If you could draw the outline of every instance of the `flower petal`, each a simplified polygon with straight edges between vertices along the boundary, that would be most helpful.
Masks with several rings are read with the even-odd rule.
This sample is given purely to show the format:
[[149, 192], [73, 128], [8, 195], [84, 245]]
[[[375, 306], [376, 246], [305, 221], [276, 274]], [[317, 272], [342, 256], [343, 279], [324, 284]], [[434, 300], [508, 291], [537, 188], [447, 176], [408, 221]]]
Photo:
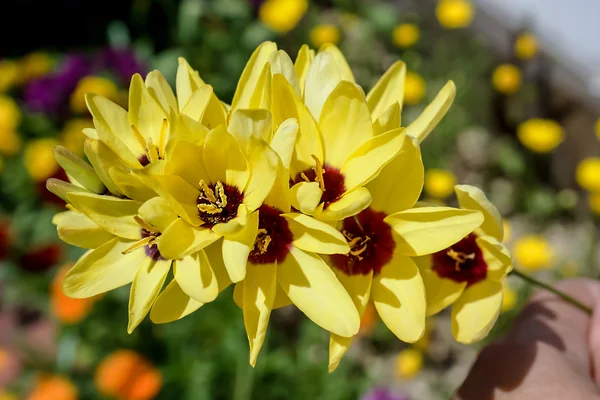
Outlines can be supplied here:
[[114, 197], [78, 192], [72, 192], [66, 195], [70, 203], [79, 211], [88, 216], [91, 220], [110, 233], [126, 239], [140, 239], [141, 235], [141, 228], [135, 221], [133, 216], [136, 215], [141, 204], [137, 201], [121, 199]]
[[259, 79], [264, 67], [272, 53], [277, 52], [277, 45], [272, 42], [263, 42], [254, 52], [251, 56], [242, 73], [237, 86], [231, 105], [231, 110], [233, 111], [239, 108], [251, 108], [250, 103], [256, 90]]
[[377, 177], [366, 186], [370, 192], [372, 197], [372, 202], [370, 207], [378, 211], [382, 211], [389, 215], [413, 207], [421, 194], [424, 182], [424, 169], [422, 161], [420, 148], [417, 140], [411, 136], [405, 135], [404, 142], [400, 151], [396, 157], [381, 171]]
[[245, 204], [239, 204], [236, 217], [229, 221], [225, 223], [220, 223], [215, 225], [212, 229], [212, 231], [221, 236], [229, 237], [237, 235], [247, 225], [248, 221], [248, 210]]
[[322, 254], [347, 254], [350, 250], [347, 241], [339, 231], [330, 225], [304, 214], [296, 213], [281, 214], [281, 216], [286, 218], [294, 239], [292, 244], [302, 250]]
[[160, 196], [166, 200], [174, 212], [190, 224], [194, 226], [199, 226], [202, 222], [198, 216], [197, 200], [200, 193], [196, 188], [192, 186], [182, 178], [176, 175], [158, 176], [151, 177], [156, 184], [155, 189]]
[[129, 172], [117, 167], [112, 167], [107, 170], [112, 181], [127, 198], [143, 202], [157, 195], [151, 188], [147, 186], [145, 181], [137, 174], [130, 171]]
[[207, 303], [215, 300], [219, 292], [219, 289], [216, 277], [206, 253], [201, 250], [193, 254], [174, 261], [174, 276], [179, 285], [184, 292], [195, 300], [203, 303]]
[[204, 84], [194, 91], [181, 110], [181, 114], [185, 115], [189, 117], [195, 121], [201, 122], [206, 114], [209, 103], [211, 101], [214, 94], [212, 86]]
[[487, 265], [487, 278], [496, 281], [501, 281], [512, 269], [513, 260], [509, 251], [501, 242], [490, 236], [480, 236], [476, 238], [476, 242], [483, 252], [484, 259]]
[[250, 136], [268, 143], [270, 142], [272, 131], [272, 118], [271, 114], [268, 110], [260, 109], [237, 109], [230, 115], [227, 129], [230, 134], [236, 138], [243, 149], [247, 149], [247, 142]]
[[395, 254], [391, 261], [383, 267], [380, 273], [373, 278], [372, 293], [374, 304], [382, 320], [386, 325], [400, 340], [410, 343], [414, 343], [422, 337], [425, 331], [426, 307], [426, 298], [424, 284], [416, 264], [410, 258]]
[[265, 338], [271, 311], [272, 310], [277, 288], [277, 265], [273, 264], [257, 265], [248, 264], [246, 276], [241, 283], [243, 286], [243, 311], [244, 323], [248, 337], [250, 348], [250, 364], [254, 367], [259, 353]]
[[456, 88], [453, 82], [449, 81], [440, 91], [435, 98], [425, 109], [407, 128], [407, 133], [422, 142], [437, 125], [444, 116], [452, 104], [456, 94]]
[[478, 210], [482, 212], [484, 216], [484, 220], [480, 228], [485, 234], [493, 237], [502, 242], [504, 234], [502, 218], [496, 207], [488, 200], [484, 192], [480, 189], [476, 187], [468, 185], [456, 185], [454, 188], [460, 208], [474, 210]]
[[240, 232], [235, 235], [225, 237], [223, 241], [222, 252], [224, 264], [226, 268], [230, 278], [233, 283], [243, 280], [246, 274], [246, 267], [249, 254], [254, 245], [258, 230], [258, 212], [256, 211], [248, 215], [248, 221], [246, 225]]
[[250, 176], [250, 170], [246, 158], [236, 140], [227, 131], [225, 127], [222, 125], [217, 128], [210, 131], [207, 135], [202, 154], [205, 166], [213, 184], [219, 181], [237, 187], [241, 192], [245, 188]]
[[342, 168], [346, 159], [362, 144], [373, 137], [371, 118], [362, 90], [356, 85], [347, 81], [340, 81], [324, 103], [320, 115], [319, 126], [324, 142], [326, 158], [326, 163], [336, 168]]
[[459, 342], [467, 344], [473, 343], [486, 337], [495, 323], [500, 313], [503, 297], [503, 288], [501, 283], [487, 280], [485, 280], [468, 287], [454, 304], [452, 308], [452, 332], [455, 339]]
[[289, 184], [289, 174], [287, 169], [282, 165], [281, 161], [278, 161], [276, 177], [270, 192], [263, 202], [266, 204], [272, 206], [285, 213], [290, 211], [291, 207], [291, 200]]
[[98, 176], [111, 194], [118, 196], [124, 195], [119, 188], [113, 181], [109, 173], [110, 169], [114, 167], [125, 170], [126, 167], [118, 156], [105, 144], [101, 140], [87, 138], [85, 142], [84, 147], [85, 154], [92, 165]]
[[392, 214], [383, 220], [390, 225], [395, 233], [396, 248], [401, 254], [411, 256], [419, 256], [436, 252], [444, 249], [456, 243], [477, 228], [483, 220], [483, 215], [478, 211], [458, 209], [447, 207], [418, 207]]
[[114, 238], [114, 236], [100, 227], [88, 217], [86, 215], [76, 211], [64, 211], [54, 215], [52, 222], [56, 225], [59, 238], [65, 242], [74, 246], [83, 248], [94, 249]]
[[283, 165], [286, 169], [290, 168], [292, 157], [294, 153], [299, 127], [297, 119], [290, 118], [282, 122], [273, 137], [270, 144], [272, 148], [278, 155], [281, 160]]
[[171, 113], [178, 111], [178, 105], [177, 100], [169, 84], [163, 75], [157, 70], [153, 70], [146, 75], [145, 84], [150, 94], [161, 106], [167, 116], [171, 115]]
[[67, 195], [68, 193], [73, 192], [94, 193], [87, 189], [69, 182], [66, 182], [55, 178], [51, 178], [46, 181], [46, 186], [47, 190], [59, 197], [66, 202], [68, 202]]
[[377, 176], [385, 166], [393, 160], [397, 156], [406, 140], [405, 129], [400, 128], [373, 137], [365, 142], [352, 152], [346, 160], [341, 170], [345, 178], [344, 183], [346, 190], [349, 191], [357, 187], [363, 186]]
[[122, 253], [131, 246], [132, 242], [122, 240], [114, 238], [96, 249], [89, 251], [83, 255], [66, 275], [62, 287], [65, 294], [74, 298], [89, 298], [131, 283], [139, 267], [147, 257], [144, 249], [140, 248], [126, 254]]
[[134, 74], [131, 81], [129, 92], [129, 101], [128, 114], [130, 124], [134, 125], [147, 141], [150, 140], [158, 147], [161, 142], [161, 131], [163, 127], [163, 121], [167, 119], [167, 115], [159, 104], [150, 94], [145, 85], [142, 77], [138, 74]]
[[301, 94], [298, 77], [292, 61], [289, 56], [286, 52], [282, 50], [278, 50], [270, 55], [269, 60], [272, 75], [279, 74], [283, 75], [290, 84], [295, 93], [299, 98]]
[[155, 197], [142, 204], [138, 211], [138, 214], [143, 220], [156, 227], [162, 232], [178, 218], [176, 214], [171, 209], [168, 203], [163, 199], [159, 197]]
[[206, 84], [200, 77], [198, 71], [194, 70], [183, 57], [178, 57], [178, 68], [176, 76], [176, 88], [179, 110], [181, 111], [187, 103], [190, 98], [197, 89]]
[[324, 103], [336, 86], [341, 80], [341, 74], [333, 56], [329, 52], [324, 52], [318, 54], [310, 65], [307, 72], [306, 77], [304, 91], [304, 102], [315, 120], [319, 121]]
[[331, 43], [326, 43], [319, 49], [319, 53], [326, 52], [332, 55], [338, 68], [340, 75], [341, 79], [347, 81], [351, 82], [355, 82], [354, 76], [350, 67], [346, 59], [343, 54], [338, 47]]
[[391, 105], [387, 110], [383, 112], [379, 118], [373, 122], [373, 126], [374, 134], [377, 135], [384, 133], [390, 130], [396, 129], [401, 127], [401, 110], [400, 106], [398, 102]]
[[305, 86], [306, 77], [308, 70], [314, 59], [315, 55], [315, 51], [305, 44], [301, 46], [295, 61], [294, 67], [296, 71], [299, 81], [300, 88], [302, 93], [304, 92]]
[[253, 150], [249, 160], [250, 167], [252, 172], [248, 181], [247, 185], [244, 190], [244, 197], [243, 201], [249, 211], [254, 211], [260, 207], [272, 188], [276, 178], [277, 170], [280, 160], [276, 152], [268, 146], [266, 142], [251, 138]]
[[181, 288], [174, 278], [161, 294], [157, 298], [150, 312], [150, 318], [153, 323], [158, 324], [168, 323], [182, 318], [190, 314], [205, 304], [195, 300], [186, 294]]
[[293, 207], [302, 212], [308, 214], [314, 213], [320, 202], [323, 193], [318, 182], [300, 182], [290, 188], [290, 195], [292, 207]]
[[345, 194], [338, 200], [332, 203], [319, 214], [316, 218], [326, 221], [337, 221], [357, 214], [361, 211], [368, 207], [371, 201], [371, 195], [367, 189], [363, 187], [359, 187]]
[[217, 240], [221, 237], [209, 229], [204, 227], [193, 227], [182, 219], [177, 219], [164, 230], [158, 242], [158, 248], [162, 256], [167, 259], [177, 259], [193, 253], [204, 248]]
[[425, 270], [421, 269], [421, 273], [426, 290], [427, 302], [427, 315], [430, 316], [438, 313], [457, 300], [463, 292], [467, 285], [467, 282], [456, 282], [450, 279], [439, 277], [437, 273], [429, 268]]
[[202, 146], [188, 142], [184, 140], [177, 140], [174, 144], [169, 143], [168, 148], [168, 160], [166, 164], [165, 175], [177, 175], [184, 179], [190, 185], [196, 187], [201, 180], [209, 182], [210, 178], [200, 156], [202, 153]]
[[344, 337], [350, 337], [358, 333], [360, 322], [360, 317], [350, 297], [329, 266], [316, 254], [307, 253], [293, 246], [278, 270], [278, 280], [281, 287], [295, 305], [310, 319], [318, 325], [331, 332]]
[[128, 333], [132, 333], [135, 328], [141, 323], [150, 310], [160, 291], [164, 283], [171, 266], [171, 261], [163, 260], [153, 260], [152, 258], [146, 257], [145, 261], [141, 265], [132, 283], [129, 300], [129, 314]]
[[389, 68], [370, 91], [367, 96], [367, 103], [374, 123], [378, 119], [394, 104], [398, 104], [398, 115], [402, 112], [404, 93], [404, 85], [406, 73], [406, 67], [405, 63], [401, 61], [397, 61]]

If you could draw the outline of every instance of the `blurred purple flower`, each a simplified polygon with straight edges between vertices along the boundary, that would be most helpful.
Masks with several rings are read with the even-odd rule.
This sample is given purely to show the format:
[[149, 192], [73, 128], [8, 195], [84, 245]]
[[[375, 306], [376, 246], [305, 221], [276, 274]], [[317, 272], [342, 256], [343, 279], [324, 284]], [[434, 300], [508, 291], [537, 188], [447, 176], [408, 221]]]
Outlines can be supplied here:
[[122, 85], [127, 86], [135, 73], [139, 73], [145, 75], [147, 71], [147, 67], [137, 58], [134, 51], [129, 48], [109, 48], [99, 53], [97, 60], [98, 68], [108, 70], [115, 74], [115, 75]]
[[394, 392], [387, 388], [373, 388], [362, 396], [359, 400], [410, 400], [406, 395], [402, 393]]

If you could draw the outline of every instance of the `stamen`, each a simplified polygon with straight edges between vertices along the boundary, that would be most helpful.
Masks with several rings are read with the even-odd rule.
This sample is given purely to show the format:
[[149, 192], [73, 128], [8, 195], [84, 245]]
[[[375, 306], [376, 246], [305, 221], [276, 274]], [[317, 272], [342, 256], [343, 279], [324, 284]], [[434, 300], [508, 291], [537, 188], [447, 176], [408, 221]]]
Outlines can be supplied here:
[[458, 271], [460, 270], [460, 265], [463, 264], [468, 260], [474, 260], [475, 258], [475, 253], [466, 254], [462, 252], [457, 252], [452, 249], [447, 250], [447, 255], [455, 261], [455, 270]]
[[199, 185], [201, 189], [201, 193], [200, 196], [207, 200], [211, 203], [216, 203], [217, 200], [214, 193], [212, 189], [210, 189], [206, 183], [202, 180], [200, 180]]
[[258, 231], [257, 236], [254, 243], [254, 249], [256, 249], [260, 254], [264, 254], [267, 252], [269, 245], [270, 244], [272, 240], [270, 236], [269, 237], [268, 232], [265, 228], [260, 228]]
[[217, 206], [218, 205], [208, 203], [210, 204], [198, 204], [197, 207], [200, 212], [204, 212], [210, 214], [217, 214], [221, 213], [222, 209]]
[[304, 172], [303, 171], [300, 175], [303, 180], [307, 182], [311, 182], [309, 178], [308, 178]]
[[136, 242], [131, 246], [122, 252], [123, 255], [129, 254], [131, 252], [137, 249], [147, 246], [151, 245], [151, 243], [155, 241], [156, 237], [154, 236], [148, 236]]
[[312, 154], [311, 156], [315, 161], [316, 164], [314, 168], [315, 174], [315, 182], [318, 182], [322, 191], [325, 192], [325, 187], [324, 176], [323, 176], [325, 172], [323, 166], [323, 165], [316, 155]]
[[148, 223], [139, 216], [137, 214], [133, 217], [136, 223], [146, 230], [152, 233], [160, 233], [160, 230], [152, 225]]
[[225, 208], [227, 205], [227, 197], [225, 193], [223, 184], [219, 181], [216, 182], [215, 187], [217, 194], [218, 198], [216, 200], [216, 205], [221, 208]]
[[161, 127], [159, 138], [159, 143], [158, 150], [159, 158], [164, 158], [164, 155], [166, 143], [166, 135], [167, 131], [168, 123], [167, 119], [163, 119], [163, 121]]
[[131, 124], [131, 128], [133, 132], [135, 138], [143, 149], [146, 150], [147, 144], [145, 139], [143, 136], [134, 124]]
[[372, 239], [368, 236], [363, 237], [359, 236], [355, 236], [351, 233], [345, 230], [342, 230], [342, 233], [347, 240], [350, 248], [351, 249], [349, 254], [355, 257], [360, 261], [363, 259], [362, 255], [368, 248], [368, 242]]
[[153, 143], [151, 138], [148, 138], [148, 144], [146, 149], [146, 153], [148, 158], [150, 162], [156, 161], [160, 159], [159, 153], [157, 147]]

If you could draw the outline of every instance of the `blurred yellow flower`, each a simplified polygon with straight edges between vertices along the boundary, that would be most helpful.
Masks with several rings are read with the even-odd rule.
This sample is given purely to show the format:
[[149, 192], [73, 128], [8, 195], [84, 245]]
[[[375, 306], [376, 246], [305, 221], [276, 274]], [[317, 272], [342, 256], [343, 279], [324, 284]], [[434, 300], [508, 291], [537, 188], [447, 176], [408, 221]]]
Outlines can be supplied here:
[[411, 71], [407, 71], [404, 84], [404, 103], [410, 105], [415, 105], [420, 103], [423, 99], [425, 95], [426, 91], [426, 83], [424, 79], [418, 74]]
[[44, 52], [33, 52], [25, 55], [21, 61], [21, 74], [22, 72], [21, 81], [27, 81], [33, 79], [38, 78], [47, 74], [52, 70], [53, 61], [49, 54]]
[[518, 296], [515, 290], [505, 283], [503, 287], [503, 299], [501, 308], [501, 312], [506, 312], [512, 310], [515, 306], [517, 302]]
[[585, 159], [578, 164], [576, 171], [576, 180], [579, 185], [583, 188], [591, 192], [600, 192], [600, 157], [591, 157]]
[[258, 12], [258, 15], [263, 24], [275, 31], [279, 33], [285, 33], [293, 29], [298, 23], [307, 11], [309, 5], [308, 0], [266, 0], [261, 5]]
[[439, 0], [436, 9], [436, 16], [441, 26], [448, 29], [464, 28], [470, 25], [474, 16], [474, 9], [472, 4], [467, 0]]
[[24, 164], [26, 169], [34, 181], [39, 182], [48, 178], [58, 171], [59, 166], [54, 157], [53, 153], [53, 149], [59, 142], [53, 138], [45, 138], [43, 139], [33, 139], [26, 143], [24, 153]]
[[421, 371], [423, 364], [423, 357], [422, 352], [414, 348], [408, 348], [400, 351], [396, 357], [395, 362], [395, 371], [397, 379], [405, 380], [410, 379], [414, 377]]
[[517, 136], [522, 145], [532, 151], [540, 153], [547, 153], [552, 151], [564, 140], [564, 134], [562, 126], [553, 120], [545, 119], [532, 118], [520, 124], [517, 131]]
[[595, 133], [597, 138], [600, 140], [600, 117], [596, 122], [594, 127], [595, 129]]
[[408, 48], [412, 46], [419, 40], [420, 36], [420, 32], [419, 27], [415, 24], [409, 23], [405, 23], [397, 26], [393, 31], [392, 38], [395, 45], [401, 48]]
[[22, 117], [21, 111], [19, 107], [15, 101], [10, 97], [4, 95], [0, 95], [0, 130], [13, 130], [18, 127], [21, 121]]
[[543, 236], [532, 234], [521, 237], [515, 241], [513, 252], [514, 259], [518, 265], [527, 270], [534, 271], [549, 267], [550, 263], [554, 253], [550, 246]]
[[512, 234], [512, 226], [508, 220], [503, 220], [503, 225], [504, 235], [503, 242], [506, 242], [510, 241]]
[[600, 192], [598, 193], [590, 193], [588, 196], [588, 204], [592, 212], [597, 215], [600, 215]]
[[515, 54], [517, 58], [524, 60], [529, 60], [533, 58], [537, 54], [538, 48], [538, 44], [535, 36], [530, 33], [523, 33], [517, 37], [514, 48]]
[[7, 156], [11, 156], [16, 154], [20, 150], [22, 145], [22, 141], [19, 134], [14, 130], [4, 130], [0, 129], [0, 154]]
[[340, 34], [339, 30], [336, 25], [330, 24], [320, 24], [311, 29], [310, 36], [310, 40], [314, 47], [319, 48], [323, 45], [328, 43], [335, 44], [339, 42], [340, 38]]
[[10, 89], [18, 83], [20, 75], [19, 66], [17, 62], [12, 60], [2, 60], [0, 63], [0, 92], [4, 92]]
[[106, 78], [98, 76], [86, 76], [79, 81], [70, 98], [70, 104], [73, 111], [77, 113], [84, 113], [87, 109], [85, 98], [86, 93], [93, 93], [107, 98], [113, 100], [118, 96], [118, 89], [114, 82]]
[[2, 389], [0, 389], [0, 400], [18, 400], [18, 396], [17, 395], [10, 392], [5, 391]]
[[503, 94], [508, 95], [515, 94], [520, 90], [521, 84], [521, 72], [518, 67], [512, 64], [500, 64], [494, 71], [492, 78], [492, 83], [495, 90]]
[[424, 189], [427, 195], [435, 198], [442, 199], [450, 196], [453, 192], [454, 186], [456, 183], [456, 176], [450, 171], [442, 169], [437, 169], [434, 168], [426, 170], [424, 180]]
[[81, 118], [76, 119], [72, 119], [66, 122], [63, 128], [60, 136], [61, 138], [62, 145], [72, 152], [79, 156], [83, 156], [84, 152], [83, 148], [86, 137], [82, 131], [87, 128], [93, 128], [93, 123], [91, 119]]

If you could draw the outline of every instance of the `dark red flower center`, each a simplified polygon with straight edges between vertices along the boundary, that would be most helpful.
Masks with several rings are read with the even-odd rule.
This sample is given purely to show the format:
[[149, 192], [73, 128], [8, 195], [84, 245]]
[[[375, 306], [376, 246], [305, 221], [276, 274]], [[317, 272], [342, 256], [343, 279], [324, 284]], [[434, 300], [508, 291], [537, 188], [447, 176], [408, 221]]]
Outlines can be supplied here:
[[456, 282], [465, 282], [469, 285], [479, 282], [485, 279], [487, 274], [487, 265], [484, 259], [482, 251], [476, 242], [476, 234], [470, 234], [457, 243], [450, 247], [432, 255], [432, 269], [442, 278], [450, 279]]
[[219, 223], [225, 223], [236, 217], [239, 205], [243, 202], [243, 195], [236, 187], [224, 184], [219, 181], [209, 185], [200, 180], [200, 193], [197, 199], [198, 216], [204, 222], [206, 227], [210, 228]]
[[313, 156], [316, 162], [316, 166], [314, 168], [308, 169], [296, 175], [291, 184], [296, 184], [300, 182], [318, 182], [323, 192], [321, 199], [325, 208], [331, 203], [337, 201], [345, 193], [344, 177], [339, 170], [327, 164], [323, 165], [320, 162], [317, 158]]
[[[163, 258], [158, 248], [157, 244], [155, 240], [154, 240], [144, 247], [146, 255], [151, 258], [155, 260], [162, 260]], [[158, 232], [152, 232], [143, 228], [142, 227], [141, 233], [142, 239], [146, 238], [151, 237], [155, 239], [159, 237], [162, 234]]]
[[250, 252], [248, 260], [252, 263], [257, 264], [263, 264], [280, 263], [284, 261], [288, 253], [293, 237], [292, 233], [289, 228], [287, 220], [279, 215], [283, 213], [276, 208], [263, 204], [259, 209], [259, 230], [252, 251]]
[[386, 214], [382, 212], [377, 212], [370, 208], [367, 208], [357, 215], [344, 219], [341, 231], [346, 238], [351, 249], [349, 254], [345, 255], [331, 255], [330, 258], [334, 266], [349, 275], [364, 274], [368, 274], [371, 270], [375, 274], [379, 273], [384, 265], [385, 265], [391, 260], [395, 246], [391, 228], [384, 220]]
[[146, 154], [144, 154], [138, 158], [138, 160], [143, 167], [149, 164], [151, 162]]

